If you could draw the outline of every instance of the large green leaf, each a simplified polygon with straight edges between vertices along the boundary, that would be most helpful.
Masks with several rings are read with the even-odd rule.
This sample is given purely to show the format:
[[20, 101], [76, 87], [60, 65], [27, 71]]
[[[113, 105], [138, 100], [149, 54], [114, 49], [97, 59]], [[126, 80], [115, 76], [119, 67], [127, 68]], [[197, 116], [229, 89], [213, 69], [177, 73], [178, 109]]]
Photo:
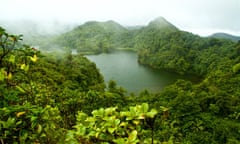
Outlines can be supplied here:
[[128, 139], [129, 142], [134, 142], [137, 138], [137, 133], [139, 133], [135, 130], [134, 130], [129, 134]]
[[103, 117], [105, 113], [105, 110], [102, 108], [98, 109], [100, 110], [94, 110], [92, 113], [93, 116], [96, 117]]
[[8, 60], [9, 62], [14, 63], [15, 63], [15, 55], [10, 55], [10, 56]]
[[141, 107], [141, 112], [143, 113], [147, 113], [149, 108], [149, 105], [147, 103], [143, 103], [140, 107]]
[[155, 118], [153, 117], [158, 113], [157, 110], [153, 109], [152, 108], [150, 112], [147, 112], [146, 116], [151, 118]]

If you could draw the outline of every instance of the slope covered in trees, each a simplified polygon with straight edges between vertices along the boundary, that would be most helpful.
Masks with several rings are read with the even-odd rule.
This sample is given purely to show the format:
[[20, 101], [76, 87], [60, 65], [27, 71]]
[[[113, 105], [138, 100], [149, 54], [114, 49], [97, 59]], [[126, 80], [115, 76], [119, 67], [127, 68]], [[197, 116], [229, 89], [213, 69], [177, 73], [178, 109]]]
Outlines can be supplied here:
[[204, 75], [209, 72], [213, 70], [217, 69], [218, 65], [224, 60], [223, 57], [228, 58], [232, 57], [234, 54], [233, 52], [237, 50], [234, 47], [234, 43], [230, 41], [226, 40], [222, 40], [213, 38], [202, 38], [196, 35], [187, 32], [179, 31], [169, 32], [154, 30], [156, 31], [147, 31], [143, 33], [141, 38], [139, 38], [137, 43], [139, 51], [139, 62], [143, 64], [149, 65], [156, 68], [172, 70], [181, 74], [186, 74], [193, 73], [199, 75]]
[[56, 38], [55, 42], [60, 45], [64, 47], [67, 47], [71, 49], [77, 49], [78, 52], [83, 53], [97, 53], [108, 52], [112, 50], [117, 48], [132, 49], [137, 48], [136, 45], [136, 39], [140, 33], [142, 36], [144, 31], [149, 30], [154, 30], [154, 28], [160, 29], [162, 30], [177, 31], [178, 29], [173, 25], [163, 18], [159, 17], [149, 23], [149, 25], [147, 28], [143, 27], [124, 27], [117, 23], [113, 21], [101, 22], [91, 21], [77, 27], [71, 31], [63, 34]]
[[127, 29], [114, 21], [100, 22], [91, 21], [84, 24], [76, 28], [71, 31], [64, 34], [57, 38], [56, 42], [60, 44], [63, 46], [68, 47], [71, 49], [77, 49], [77, 51], [82, 53], [87, 52], [92, 52], [97, 53], [108, 52], [112, 49], [115, 48], [130, 47], [134, 46], [130, 39], [133, 39], [134, 31], [136, 30], [131, 30], [131, 32]]

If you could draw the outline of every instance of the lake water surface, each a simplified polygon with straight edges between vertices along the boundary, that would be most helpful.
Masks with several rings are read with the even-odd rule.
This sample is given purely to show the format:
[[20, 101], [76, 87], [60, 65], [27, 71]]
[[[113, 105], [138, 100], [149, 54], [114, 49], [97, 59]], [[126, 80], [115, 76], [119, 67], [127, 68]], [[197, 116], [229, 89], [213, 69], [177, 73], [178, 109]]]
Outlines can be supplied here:
[[161, 70], [152, 69], [148, 67], [141, 65], [137, 62], [137, 54], [136, 52], [126, 51], [119, 51], [107, 54], [105, 53], [97, 55], [91, 55], [85, 56], [89, 59], [96, 64], [100, 71], [104, 77], [106, 83], [110, 80], [115, 80], [117, 83], [119, 85], [126, 89], [129, 92], [139, 93], [142, 90], [146, 89], [152, 92], [156, 92], [161, 90], [166, 86], [170, 84], [175, 82], [178, 79], [187, 79], [182, 76], [177, 74]]

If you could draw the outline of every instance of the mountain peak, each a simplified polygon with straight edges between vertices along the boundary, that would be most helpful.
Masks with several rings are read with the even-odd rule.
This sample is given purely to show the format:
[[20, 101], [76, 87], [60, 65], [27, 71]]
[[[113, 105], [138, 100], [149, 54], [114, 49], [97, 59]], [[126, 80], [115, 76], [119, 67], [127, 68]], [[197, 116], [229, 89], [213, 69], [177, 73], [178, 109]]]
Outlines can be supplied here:
[[157, 18], [150, 22], [148, 26], [156, 27], [157, 28], [161, 28], [159, 29], [164, 28], [170, 29], [177, 30], [179, 29], [165, 19], [164, 17], [157, 17]]
[[152, 22], [165, 23], [169, 23], [165, 18], [160, 16], [161, 17], [158, 17], [153, 20], [152, 21]]

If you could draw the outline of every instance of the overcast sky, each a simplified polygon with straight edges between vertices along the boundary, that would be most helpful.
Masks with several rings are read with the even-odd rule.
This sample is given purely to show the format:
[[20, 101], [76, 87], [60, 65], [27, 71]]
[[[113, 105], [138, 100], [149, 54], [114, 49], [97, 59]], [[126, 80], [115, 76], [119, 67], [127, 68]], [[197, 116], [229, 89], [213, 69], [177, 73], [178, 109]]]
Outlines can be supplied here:
[[46, 23], [58, 22], [62, 23], [81, 24], [87, 21], [92, 20], [102, 21], [113, 20], [123, 25], [145, 25], [155, 18], [161, 16], [163, 17], [176, 26], [181, 29], [202, 35], [210, 34], [217, 31], [226, 32], [237, 35], [240, 35], [240, 0], [0, 0], [0, 21], [8, 21], [13, 22], [16, 20], [33, 20]]

